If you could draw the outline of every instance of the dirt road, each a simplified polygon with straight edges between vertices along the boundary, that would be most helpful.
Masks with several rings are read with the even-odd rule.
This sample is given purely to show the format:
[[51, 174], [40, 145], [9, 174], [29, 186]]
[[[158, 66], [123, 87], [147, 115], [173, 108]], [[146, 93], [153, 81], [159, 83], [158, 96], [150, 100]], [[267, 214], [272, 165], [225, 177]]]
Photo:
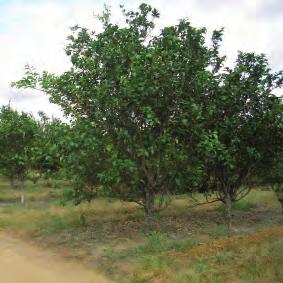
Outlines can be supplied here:
[[20, 240], [11, 238], [7, 235], [0, 232], [0, 282], [7, 283], [110, 283], [104, 277], [94, 272], [83, 267], [80, 263], [70, 262], [50, 252], [42, 250]]

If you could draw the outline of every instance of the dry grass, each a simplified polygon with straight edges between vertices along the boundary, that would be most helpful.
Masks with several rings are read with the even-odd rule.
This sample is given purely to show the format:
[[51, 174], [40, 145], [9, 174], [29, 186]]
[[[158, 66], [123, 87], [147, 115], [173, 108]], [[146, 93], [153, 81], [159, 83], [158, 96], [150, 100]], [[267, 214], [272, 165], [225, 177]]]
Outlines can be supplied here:
[[[0, 228], [26, 238], [55, 249], [66, 256], [80, 259], [90, 266], [97, 268], [110, 276], [116, 282], [216, 282], [279, 282], [278, 278], [282, 279], [282, 273], [277, 269], [283, 259], [276, 255], [276, 251], [282, 249], [282, 216], [280, 212], [280, 205], [272, 191], [252, 191], [250, 195], [235, 206], [233, 213], [234, 236], [228, 240], [226, 228], [224, 224], [221, 204], [214, 204], [193, 208], [188, 208], [191, 203], [187, 196], [176, 197], [168, 208], [158, 215], [158, 224], [154, 233], [150, 232], [145, 225], [144, 213], [137, 205], [109, 199], [98, 199], [89, 204], [85, 203], [75, 207], [70, 201], [61, 202], [60, 199], [64, 193], [62, 189], [55, 190], [56, 194], [54, 198], [49, 196], [49, 189], [44, 186], [40, 185], [36, 187], [30, 186], [27, 190], [30, 199], [35, 200], [28, 202], [24, 207], [16, 203], [10, 206], [0, 207]], [[17, 193], [0, 184], [0, 196]], [[258, 271], [261, 263], [263, 272]], [[259, 281], [252, 281], [252, 276]], [[256, 259], [257, 267], [253, 267]], [[263, 263], [269, 261], [269, 266]], [[258, 257], [258, 253], [263, 256]]]
[[228, 238], [221, 238], [192, 248], [181, 252], [168, 252], [155, 257], [147, 258], [142, 259], [135, 273], [135, 277], [131, 282], [161, 282], [165, 283], [174, 282], [178, 283], [185, 282], [251, 282], [282, 282], [283, 274], [282, 266], [283, 260], [283, 243], [282, 239], [283, 235], [283, 231], [282, 227], [272, 227], [272, 228], [249, 235], [235, 236]]

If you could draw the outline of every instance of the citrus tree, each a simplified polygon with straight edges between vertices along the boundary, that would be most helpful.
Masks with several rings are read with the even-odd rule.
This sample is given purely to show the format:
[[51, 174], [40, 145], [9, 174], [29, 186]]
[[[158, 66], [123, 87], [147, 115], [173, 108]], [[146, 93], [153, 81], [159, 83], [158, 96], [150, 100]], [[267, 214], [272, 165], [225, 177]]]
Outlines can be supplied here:
[[246, 196], [249, 191], [255, 183], [255, 176], [258, 168], [266, 168], [262, 172], [267, 176], [272, 169], [267, 165], [274, 162], [282, 147], [283, 141], [283, 133], [282, 124], [283, 116], [281, 99], [273, 93], [275, 89], [282, 87], [283, 79], [283, 72], [272, 73], [267, 60], [265, 56], [252, 53], [240, 53], [234, 67], [223, 69], [215, 79], [215, 84], [207, 95], [207, 102], [212, 110], [207, 112], [202, 140], [199, 145], [199, 156], [202, 160], [203, 176], [202, 191], [207, 192], [212, 192], [216, 194], [216, 198], [224, 203], [228, 228], [231, 228], [231, 209], [232, 203]]
[[63, 171], [65, 170], [64, 165], [64, 160], [66, 157], [68, 151], [66, 146], [65, 139], [67, 138], [70, 128], [68, 124], [64, 123], [59, 119], [55, 118], [50, 118], [40, 111], [39, 115], [40, 119], [37, 121], [38, 125], [38, 135], [36, 140], [34, 146], [33, 154], [31, 162], [35, 177], [34, 181], [39, 178], [42, 177], [46, 179], [50, 182], [52, 187], [56, 187], [55, 179], [59, 177], [63, 174], [64, 175]]
[[[87, 152], [92, 148], [93, 152], [86, 155], [79, 169], [83, 173], [86, 187], [102, 187], [123, 200], [134, 201], [143, 206], [151, 223], [156, 209], [155, 202], [156, 197], [175, 191], [186, 183], [186, 177], [192, 168], [190, 154], [197, 139], [191, 137], [199, 133], [196, 126], [201, 118], [197, 104], [204, 95], [206, 83], [209, 78], [208, 68], [212, 60], [213, 50], [205, 45], [205, 29], [193, 28], [188, 21], [182, 20], [176, 25], [163, 28], [158, 35], [153, 35], [154, 23], [160, 12], [148, 5], [142, 3], [137, 11], [127, 11], [121, 7], [125, 17], [125, 24], [119, 25], [111, 22], [110, 12], [106, 9], [100, 18], [103, 24], [103, 30], [99, 33], [85, 28], [75, 27], [66, 48], [66, 52], [72, 63], [71, 69], [60, 75], [51, 74], [47, 72], [39, 74], [32, 68], [27, 67], [25, 77], [14, 85], [21, 87], [31, 87], [40, 89], [49, 94], [52, 102], [60, 105], [66, 114], [71, 116], [78, 124], [88, 128], [85, 134], [92, 133], [84, 142], [90, 143]], [[88, 163], [96, 163], [92, 170]]]
[[17, 178], [19, 181], [19, 189], [22, 191], [21, 202], [24, 203], [24, 196], [23, 192], [24, 188], [24, 181], [31, 166], [31, 161], [33, 153], [33, 149], [38, 131], [37, 123], [31, 115], [23, 112], [20, 113], [13, 109], [9, 106], [3, 106], [0, 110], [0, 169], [3, 174], [12, 178]]
[[278, 125], [282, 116], [277, 107], [279, 99], [273, 94], [273, 90], [282, 86], [282, 72], [273, 74], [264, 55], [260, 55], [240, 53], [234, 68], [224, 68], [225, 56], [220, 55], [219, 51], [223, 30], [213, 32], [210, 46], [205, 43], [205, 28], [194, 28], [188, 20], [181, 20], [176, 25], [163, 27], [159, 32], [155, 28], [155, 21], [160, 16], [157, 10], [146, 4], [140, 4], [138, 11], [127, 11], [122, 7], [126, 23], [118, 24], [112, 22], [110, 12], [107, 8], [100, 17], [103, 26], [101, 33], [76, 26], [68, 39], [66, 50], [72, 65], [70, 69], [59, 75], [46, 72], [40, 74], [33, 68], [27, 66], [24, 78], [12, 85], [19, 87], [40, 89], [49, 95], [52, 102], [61, 106], [65, 114], [71, 117], [74, 124], [69, 143], [73, 149], [69, 157], [79, 184], [78, 195], [89, 199], [95, 196], [98, 190], [107, 191], [123, 200], [134, 201], [143, 206], [151, 224], [156, 210], [156, 198], [171, 193], [190, 191], [196, 188], [207, 194], [212, 193], [217, 194], [217, 199], [225, 202], [227, 223], [231, 227], [231, 203], [244, 196], [251, 183], [254, 168], [263, 163], [267, 156], [271, 158], [279, 147], [282, 129]]

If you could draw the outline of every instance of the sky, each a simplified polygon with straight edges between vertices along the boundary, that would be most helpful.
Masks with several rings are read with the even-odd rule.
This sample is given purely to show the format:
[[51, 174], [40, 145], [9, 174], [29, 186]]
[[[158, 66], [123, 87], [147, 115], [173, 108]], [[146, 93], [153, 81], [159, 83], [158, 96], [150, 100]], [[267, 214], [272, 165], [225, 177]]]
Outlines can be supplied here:
[[21, 78], [24, 71], [24, 65], [28, 63], [40, 71], [47, 70], [51, 72], [60, 73], [69, 68], [70, 64], [64, 50], [66, 38], [70, 32], [70, 27], [75, 25], [84, 26], [97, 31], [99, 27], [97, 20], [94, 16], [101, 12], [104, 4], [111, 6], [113, 13], [112, 17], [115, 22], [120, 22], [122, 18], [119, 12], [119, 5], [123, 4], [126, 8], [135, 9], [142, 2], [149, 3], [160, 11], [161, 16], [157, 23], [158, 28], [167, 25], [176, 24], [179, 19], [188, 18], [194, 26], [207, 28], [209, 34], [215, 29], [224, 27], [225, 31], [222, 52], [228, 56], [228, 65], [235, 61], [238, 50], [255, 52], [267, 54], [272, 69], [276, 71], [283, 68], [283, 0], [176, 0], [172, 1], [164, 0], [139, 1], [135, 0], [30, 0], [0, 0], [0, 106], [10, 103], [16, 109], [36, 114], [40, 109], [50, 116], [61, 117], [62, 113], [58, 106], [50, 103], [46, 94], [37, 91], [12, 89], [10, 83]]

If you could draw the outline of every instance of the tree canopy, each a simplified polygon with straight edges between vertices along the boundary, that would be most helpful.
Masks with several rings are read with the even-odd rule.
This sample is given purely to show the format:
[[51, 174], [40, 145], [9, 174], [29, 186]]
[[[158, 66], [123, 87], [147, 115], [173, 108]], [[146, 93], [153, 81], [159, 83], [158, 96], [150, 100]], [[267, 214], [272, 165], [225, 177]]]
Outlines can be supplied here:
[[25, 78], [13, 84], [18, 87], [37, 88], [50, 95], [50, 101], [61, 106], [65, 114], [73, 118], [72, 148], [69, 158], [74, 161], [71, 166], [76, 171], [80, 185], [79, 194], [93, 197], [101, 188], [124, 200], [134, 201], [144, 206], [146, 212], [151, 218], [155, 210], [155, 197], [171, 193], [196, 190], [208, 193], [217, 193], [219, 199], [225, 202], [229, 216], [231, 202], [242, 196], [251, 183], [254, 168], [261, 165], [276, 152], [282, 142], [282, 115], [279, 98], [274, 95], [273, 90], [282, 86], [283, 78], [282, 72], [272, 73], [265, 56], [240, 52], [234, 67], [225, 67], [225, 57], [220, 54], [223, 29], [214, 31], [209, 45], [205, 41], [206, 28], [194, 28], [188, 20], [181, 20], [175, 25], [163, 27], [159, 32], [155, 32], [155, 21], [159, 16], [159, 11], [146, 4], [140, 4], [138, 11], [128, 11], [121, 6], [125, 19], [125, 24], [112, 23], [110, 11], [106, 9], [100, 18], [104, 28], [99, 32], [76, 26], [68, 39], [66, 50], [72, 65], [68, 71], [58, 75], [45, 72], [39, 75], [34, 68], [27, 66]]
[[[20, 113], [8, 106], [3, 106], [0, 110], [0, 169], [1, 173], [11, 178], [11, 179], [18, 178], [20, 188], [23, 189], [23, 183], [27, 173], [31, 166], [31, 162], [33, 154], [33, 149], [38, 131], [37, 123], [32, 116], [24, 112]], [[22, 202], [24, 201], [22, 197]]]

